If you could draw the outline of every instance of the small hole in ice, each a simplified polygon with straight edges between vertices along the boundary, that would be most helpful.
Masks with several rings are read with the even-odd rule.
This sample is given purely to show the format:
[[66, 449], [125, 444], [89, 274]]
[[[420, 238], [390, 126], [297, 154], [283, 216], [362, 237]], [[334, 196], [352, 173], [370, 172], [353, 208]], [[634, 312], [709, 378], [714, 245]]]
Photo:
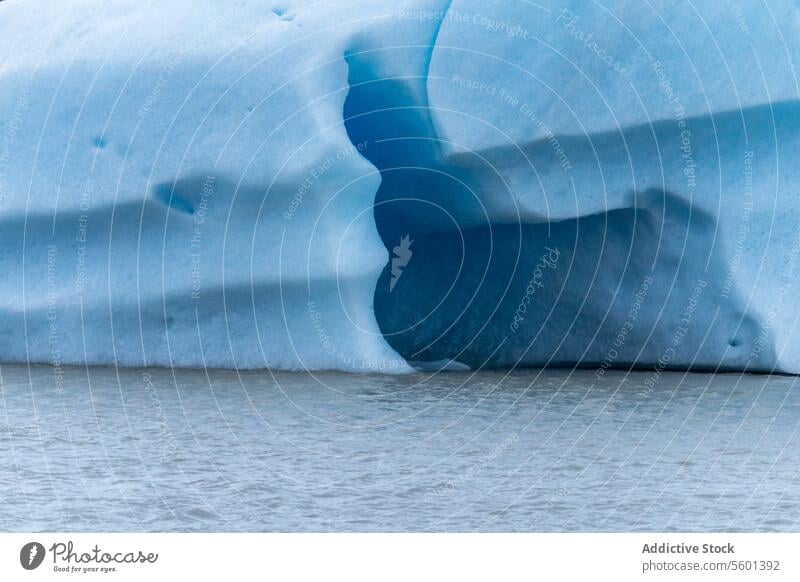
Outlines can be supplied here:
[[280, 18], [285, 21], [293, 21], [296, 15], [292, 13], [287, 14], [287, 10], [281, 7], [277, 7], [272, 10], [274, 14]]

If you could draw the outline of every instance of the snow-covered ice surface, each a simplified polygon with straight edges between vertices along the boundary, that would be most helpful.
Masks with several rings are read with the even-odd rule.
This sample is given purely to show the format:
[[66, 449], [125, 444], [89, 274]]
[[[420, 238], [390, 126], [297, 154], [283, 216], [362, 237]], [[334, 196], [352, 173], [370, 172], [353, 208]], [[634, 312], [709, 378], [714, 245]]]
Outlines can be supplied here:
[[800, 253], [799, 171], [800, 91], [795, 66], [800, 56], [800, 9], [795, 1], [745, 3], [618, 0], [613, 3], [446, 0], [269, 2], [259, 1], [6, 0], [0, 8], [0, 362], [409, 372], [409, 362], [451, 362], [454, 368], [561, 365], [597, 368], [640, 367], [800, 372], [798, 257]]

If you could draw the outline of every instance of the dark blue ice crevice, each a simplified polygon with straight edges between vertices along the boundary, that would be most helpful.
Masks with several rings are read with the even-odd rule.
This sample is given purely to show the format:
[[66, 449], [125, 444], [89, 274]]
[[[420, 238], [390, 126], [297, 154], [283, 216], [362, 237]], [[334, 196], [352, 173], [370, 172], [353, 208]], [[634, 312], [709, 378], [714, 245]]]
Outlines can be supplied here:
[[[473, 367], [531, 365], [631, 368], [652, 366], [663, 360], [663, 368], [742, 369], [752, 354], [760, 326], [749, 316], [743, 315], [739, 299], [720, 304], [725, 273], [716, 255], [706, 269], [714, 224], [711, 216], [691, 208], [673, 194], [655, 191], [642, 196], [642, 206], [548, 224], [525, 224], [521, 231], [514, 225], [493, 224], [488, 227], [417, 237], [415, 253], [393, 292], [387, 292], [388, 274], [384, 273], [376, 292], [376, 314], [390, 345], [411, 360], [456, 359]], [[751, 364], [755, 369], [766, 366], [773, 356], [768, 347]], [[723, 347], [714, 338], [727, 339]]]
[[[467, 196], [468, 185], [444, 162], [428, 103], [427, 90], [428, 69], [438, 33], [445, 19], [436, 21], [425, 41], [417, 46], [383, 48], [378, 40], [365, 38], [354, 44], [344, 56], [349, 68], [348, 81], [350, 88], [344, 107], [344, 118], [349, 138], [356, 144], [365, 144], [363, 155], [380, 170], [383, 179], [375, 201], [375, 218], [385, 244], [394, 246], [405, 234], [400, 226], [413, 221], [417, 230], [451, 230], [455, 226], [447, 213], [462, 216], [476, 213], [480, 203]], [[437, 12], [446, 14], [451, 2], [447, 1]]]
[[198, 189], [188, 188], [185, 183], [180, 184], [174, 183], [166, 183], [156, 186], [153, 190], [153, 198], [166, 207], [181, 213], [190, 214], [194, 214], [195, 210], [195, 205], [191, 199], [197, 196]]
[[[344, 106], [345, 125], [352, 142], [366, 145], [362, 153], [381, 173], [382, 183], [375, 199], [375, 223], [391, 258], [377, 284], [374, 299], [375, 314], [386, 341], [408, 361], [457, 360], [473, 367], [548, 366], [768, 371], [775, 361], [771, 340], [745, 308], [745, 303], [727, 280], [728, 268], [713, 213], [666, 186], [627, 191], [612, 207], [566, 219], [548, 220], [538, 216], [512, 222], [482, 207], [488, 195], [515, 196], [493, 165], [527, 156], [546, 166], [553, 155], [547, 142], [514, 145], [507, 151], [488, 151], [443, 159], [424, 88], [432, 48], [383, 49], [365, 41], [346, 53], [350, 90]], [[634, 172], [654, 165], [674, 141], [675, 123], [667, 122], [598, 135], [560, 138], [575, 164], [600, 164], [609, 175], [621, 170], [613, 165], [623, 141], [634, 146]], [[720, 133], [730, 140], [751, 139], [766, 111], [758, 110], [689, 120], [696, 136], [710, 144]], [[391, 61], [422, 61], [420, 77], [392, 74]], [[552, 196], [558, 184], [542, 183]], [[601, 187], [588, 181], [580, 187]], [[747, 119], [749, 135], [740, 125]]]

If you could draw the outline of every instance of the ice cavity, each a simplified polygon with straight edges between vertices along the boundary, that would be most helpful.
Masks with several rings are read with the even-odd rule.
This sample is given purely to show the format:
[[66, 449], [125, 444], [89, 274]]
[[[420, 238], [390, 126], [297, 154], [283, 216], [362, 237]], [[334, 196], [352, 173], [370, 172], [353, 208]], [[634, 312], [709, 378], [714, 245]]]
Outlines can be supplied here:
[[797, 190], [800, 107], [794, 63], [800, 58], [797, 3], [781, 1], [768, 9], [723, 7], [714, 2], [656, 5], [620, 1], [610, 8], [582, 3], [477, 2], [454, 0], [445, 14], [432, 52], [424, 100], [412, 101], [398, 79], [379, 80], [368, 96], [355, 85], [349, 99], [370, 113], [350, 122], [351, 134], [378, 144], [365, 154], [381, 171], [383, 180], [376, 199], [375, 218], [387, 249], [408, 237], [414, 255], [398, 280], [386, 270], [376, 289], [376, 314], [388, 342], [408, 360], [455, 360], [471, 366], [561, 365], [593, 367], [601, 374], [610, 367], [799, 372], [797, 267], [800, 239]]
[[523, 365], [685, 368], [798, 372], [796, 265], [800, 246], [797, 223], [798, 86], [793, 67], [798, 55], [796, 3], [733, 9], [713, 2], [653, 6], [624, 1], [610, 8], [574, 3], [408, 1], [385, 6], [372, 2], [172, 2], [156, 5], [128, 2], [45, 3], [32, 14], [21, 0], [0, 3], [0, 132], [7, 145], [0, 160], [0, 215], [3, 268], [0, 355], [3, 361], [378, 371], [432, 370]]

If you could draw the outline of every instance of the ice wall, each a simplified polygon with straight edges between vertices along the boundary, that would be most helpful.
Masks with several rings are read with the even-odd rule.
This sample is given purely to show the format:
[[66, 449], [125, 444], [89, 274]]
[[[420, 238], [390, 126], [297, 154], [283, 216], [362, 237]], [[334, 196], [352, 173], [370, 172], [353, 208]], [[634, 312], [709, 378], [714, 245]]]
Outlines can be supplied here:
[[0, 361], [51, 363], [189, 366], [403, 372], [411, 361], [459, 361], [473, 366], [560, 365], [798, 372], [797, 295], [798, 226], [798, 8], [796, 2], [745, 5], [713, 2], [617, 2], [610, 6], [572, 2], [421, 0], [401, 2], [132, 2], [8, 0], [0, 5], [0, 287]]

